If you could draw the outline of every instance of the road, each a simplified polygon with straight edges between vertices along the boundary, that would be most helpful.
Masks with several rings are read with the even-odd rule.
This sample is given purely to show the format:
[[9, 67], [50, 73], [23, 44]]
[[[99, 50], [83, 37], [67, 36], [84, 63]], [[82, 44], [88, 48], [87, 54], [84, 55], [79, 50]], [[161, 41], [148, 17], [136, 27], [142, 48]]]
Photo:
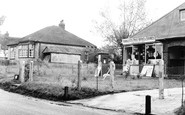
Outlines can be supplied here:
[[125, 115], [126, 113], [117, 112], [105, 110], [101, 110], [97, 109], [89, 108], [78, 105], [62, 103], [63, 102], [58, 102], [50, 101], [39, 99], [34, 98], [21, 95], [5, 91], [1, 89], [0, 90], [0, 115]]

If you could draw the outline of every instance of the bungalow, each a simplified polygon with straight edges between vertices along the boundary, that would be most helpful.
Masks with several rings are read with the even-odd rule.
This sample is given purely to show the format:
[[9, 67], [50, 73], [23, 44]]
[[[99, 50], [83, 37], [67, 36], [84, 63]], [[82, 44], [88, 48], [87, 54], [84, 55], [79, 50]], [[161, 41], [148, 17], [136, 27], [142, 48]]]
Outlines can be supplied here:
[[156, 68], [161, 60], [165, 61], [164, 62], [164, 72], [166, 76], [171, 77], [178, 76], [184, 74], [185, 74], [185, 21], [185, 3], [184, 3], [179, 6], [161, 18], [142, 30], [137, 33], [129, 38], [122, 41], [122, 42], [124, 46], [123, 48], [124, 52], [123, 62], [124, 64], [129, 61], [131, 61], [132, 62], [130, 67], [130, 73], [133, 73], [133, 71], [137, 73], [141, 73], [143, 69], [143, 66], [152, 65], [155, 67], [155, 72], [160, 70]]
[[50, 26], [42, 29], [24, 37], [20, 39], [19, 40], [19, 41], [8, 44], [9, 54], [8, 58], [11, 60], [35, 60], [40, 59], [48, 62], [59, 63], [76, 63], [79, 61], [77, 60], [82, 60], [84, 62], [88, 61], [88, 53], [95, 50], [96, 46], [89, 42], [81, 38], [80, 38], [73, 34], [65, 30], [65, 25], [63, 21], [63, 19], [58, 26]]

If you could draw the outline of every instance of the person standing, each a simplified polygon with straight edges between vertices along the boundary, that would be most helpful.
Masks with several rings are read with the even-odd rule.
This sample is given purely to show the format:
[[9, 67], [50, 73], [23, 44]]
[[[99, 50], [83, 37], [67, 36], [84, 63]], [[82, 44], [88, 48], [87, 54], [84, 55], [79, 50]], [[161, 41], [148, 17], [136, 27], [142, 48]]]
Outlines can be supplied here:
[[95, 77], [101, 76], [100, 75], [100, 74], [102, 71], [102, 63], [99, 59], [98, 64], [98, 65], [95, 71]]
[[113, 60], [114, 59], [110, 59], [109, 65], [110, 75], [111, 88], [114, 90], [114, 78], [115, 68], [115, 64]]

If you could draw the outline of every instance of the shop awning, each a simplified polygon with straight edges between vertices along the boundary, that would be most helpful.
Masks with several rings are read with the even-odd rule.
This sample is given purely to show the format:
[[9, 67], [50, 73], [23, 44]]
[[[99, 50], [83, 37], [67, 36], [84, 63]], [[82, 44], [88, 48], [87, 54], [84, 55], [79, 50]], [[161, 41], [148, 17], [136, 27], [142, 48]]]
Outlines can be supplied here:
[[152, 36], [153, 37], [149, 37], [135, 38], [131, 38], [123, 39], [122, 42], [123, 45], [129, 45], [138, 44], [151, 43], [156, 41], [156, 38]]

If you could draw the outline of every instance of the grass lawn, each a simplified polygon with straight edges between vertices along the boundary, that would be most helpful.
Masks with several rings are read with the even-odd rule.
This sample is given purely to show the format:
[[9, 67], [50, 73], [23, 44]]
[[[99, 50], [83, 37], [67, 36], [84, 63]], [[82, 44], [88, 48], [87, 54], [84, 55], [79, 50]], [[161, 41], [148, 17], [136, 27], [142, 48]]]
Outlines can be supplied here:
[[[98, 90], [97, 92], [96, 87], [97, 79], [94, 77], [87, 77], [86, 79], [82, 79], [81, 86], [82, 84], [82, 88], [79, 92], [76, 87], [69, 87], [68, 99], [64, 97], [64, 88], [65, 84], [62, 84], [58, 82], [39, 82], [41, 81], [34, 82], [29, 82], [23, 83], [19, 86], [17, 86], [13, 85], [18, 83], [15, 79], [14, 81], [12, 77], [0, 77], [0, 87], [4, 89], [5, 90], [13, 92], [31, 96], [45, 99], [61, 101], [79, 99], [89, 98], [101, 95], [113, 93], [110, 87], [110, 78], [107, 78], [104, 80], [101, 78], [98, 79]], [[158, 89], [158, 85], [159, 83], [158, 78], [148, 78], [136, 79], [126, 78], [126, 79], [121, 76], [116, 76], [115, 79], [115, 84], [114, 91], [115, 93], [120, 92], [130, 91], [143, 90], [154, 89]], [[164, 79], [164, 87], [167, 88], [171, 88], [180, 87], [183, 85], [182, 84], [181, 80], [169, 79]]]
[[[146, 90], [154, 89], [158, 89], [159, 87], [159, 78], [151, 78], [153, 77], [147, 78], [137, 79], [133, 79], [129, 77], [125, 79], [121, 75], [117, 75], [115, 78], [115, 82], [114, 89], [115, 92], [126, 91]], [[180, 87], [182, 86], [182, 82], [181, 80], [169, 79], [164, 79], [164, 88], [171, 88]], [[101, 77], [98, 80], [98, 89], [101, 91], [107, 91], [111, 90], [110, 85], [110, 78], [107, 78], [104, 80], [103, 81]], [[96, 90], [97, 84], [97, 79], [93, 77], [91, 77], [86, 80], [82, 80], [82, 87], [95, 88]]]

